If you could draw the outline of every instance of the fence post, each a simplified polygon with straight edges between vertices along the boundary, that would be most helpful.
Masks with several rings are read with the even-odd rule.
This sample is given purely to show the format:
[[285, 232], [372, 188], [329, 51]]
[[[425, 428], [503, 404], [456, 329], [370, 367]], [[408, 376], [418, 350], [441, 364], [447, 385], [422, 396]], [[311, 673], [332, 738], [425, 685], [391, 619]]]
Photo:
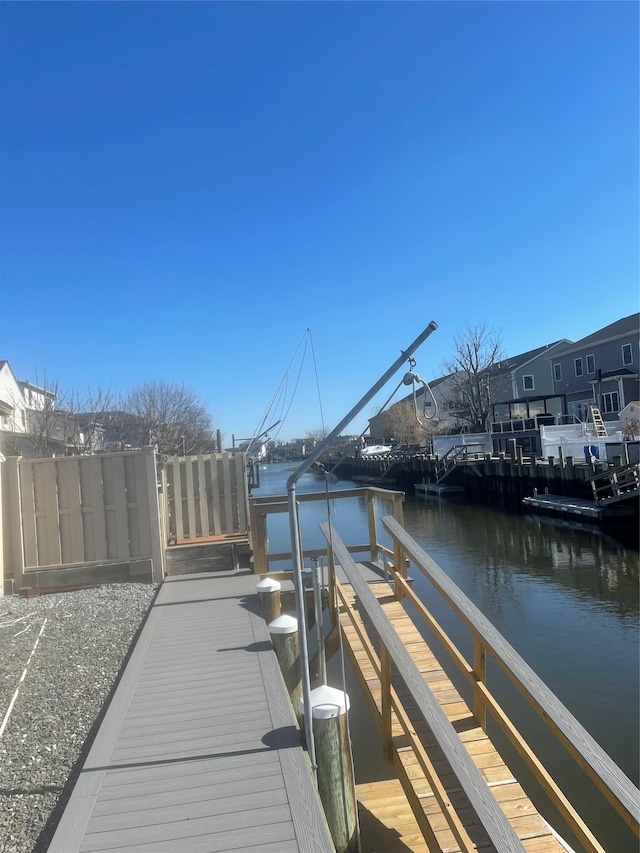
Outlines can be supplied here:
[[392, 763], [392, 753], [391, 749], [392, 731], [391, 680], [391, 660], [387, 648], [381, 643], [380, 650], [381, 676], [382, 731], [383, 747], [383, 752], [385, 759], [388, 763]]
[[155, 446], [149, 446], [142, 448], [145, 456], [147, 488], [148, 492], [150, 536], [151, 540], [152, 572], [153, 582], [157, 584], [162, 583], [165, 571], [165, 551], [162, 539], [160, 519], [160, 505], [158, 493], [158, 489]]
[[[478, 683], [486, 684], [486, 652], [483, 643], [478, 635], [474, 633], [473, 646], [473, 666], [474, 674]], [[479, 691], [475, 688], [474, 693], [474, 715], [482, 729], [486, 732], [486, 704]]]
[[7, 496], [10, 520], [9, 525], [14, 592], [18, 592], [24, 584], [24, 557], [22, 515], [22, 504], [20, 484], [19, 462], [21, 457], [9, 457], [6, 462], [7, 484]]
[[366, 490], [366, 496], [368, 529], [370, 548], [370, 557], [373, 562], [378, 559], [379, 553], [376, 534], [375, 515], [375, 509], [374, 498], [369, 490]]
[[[311, 712], [316, 752], [319, 792], [329, 828], [337, 853], [356, 853], [359, 847], [355, 785], [350, 743], [348, 734], [347, 713], [350, 705], [348, 695], [335, 688], [323, 685], [310, 692]], [[301, 699], [300, 712], [306, 714], [307, 710]]]
[[5, 476], [5, 464], [4, 456], [0, 460], [0, 598], [4, 597], [4, 534], [2, 522], [4, 515], [2, 495], [3, 485], [3, 479]]
[[250, 523], [252, 534], [253, 564], [253, 574], [264, 574], [268, 572], [268, 552], [267, 531], [266, 514], [260, 510], [260, 506], [252, 502], [250, 506]]
[[403, 503], [404, 495], [393, 495], [393, 509], [392, 513], [395, 520], [402, 526], [404, 526], [403, 511]]

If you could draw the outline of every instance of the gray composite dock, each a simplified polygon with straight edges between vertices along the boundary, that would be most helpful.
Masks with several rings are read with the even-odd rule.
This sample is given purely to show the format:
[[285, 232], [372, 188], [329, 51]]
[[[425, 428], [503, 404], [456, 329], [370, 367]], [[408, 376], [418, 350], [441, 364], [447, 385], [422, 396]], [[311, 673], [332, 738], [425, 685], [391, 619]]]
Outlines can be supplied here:
[[257, 601], [255, 575], [217, 572], [169, 577], [164, 581], [144, 626], [49, 847], [49, 853], [84, 853], [90, 851], [115, 851], [121, 853], [222, 853], [226, 851], [305, 853], [334, 851], [277, 663]]

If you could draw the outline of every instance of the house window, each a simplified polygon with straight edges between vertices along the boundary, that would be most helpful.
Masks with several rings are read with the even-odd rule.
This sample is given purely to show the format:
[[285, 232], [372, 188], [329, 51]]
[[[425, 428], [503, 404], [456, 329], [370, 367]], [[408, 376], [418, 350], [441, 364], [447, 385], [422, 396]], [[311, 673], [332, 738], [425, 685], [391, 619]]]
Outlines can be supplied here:
[[601, 410], [606, 413], [617, 412], [619, 411], [619, 401], [618, 392], [613, 392], [603, 393], [601, 396]]
[[577, 358], [574, 360], [575, 370], [575, 374], [577, 378], [583, 375], [583, 367], [582, 358]]
[[632, 348], [631, 344], [624, 344], [622, 347], [622, 353], [623, 365], [629, 365], [633, 363], [632, 354]]
[[560, 363], [556, 363], [555, 365], [554, 363], [554, 379], [557, 383], [558, 382], [562, 380], [562, 374], [561, 365]]
[[525, 391], [530, 390], [534, 390], [534, 379], [533, 375], [523, 375], [523, 388]]
[[595, 373], [595, 356], [592, 354], [586, 356], [586, 364], [587, 374], [591, 374]]

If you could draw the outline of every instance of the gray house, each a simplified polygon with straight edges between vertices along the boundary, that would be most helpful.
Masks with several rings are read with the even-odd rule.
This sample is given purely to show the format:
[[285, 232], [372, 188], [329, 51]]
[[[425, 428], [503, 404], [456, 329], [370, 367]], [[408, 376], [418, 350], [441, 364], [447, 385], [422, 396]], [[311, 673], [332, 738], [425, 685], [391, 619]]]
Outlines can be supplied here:
[[619, 412], [630, 402], [640, 399], [638, 366], [640, 358], [640, 314], [636, 314], [621, 319], [563, 348], [550, 357], [550, 367], [554, 392], [565, 397], [567, 413], [584, 422], [588, 419], [590, 404], [599, 408], [604, 421], [618, 420]]

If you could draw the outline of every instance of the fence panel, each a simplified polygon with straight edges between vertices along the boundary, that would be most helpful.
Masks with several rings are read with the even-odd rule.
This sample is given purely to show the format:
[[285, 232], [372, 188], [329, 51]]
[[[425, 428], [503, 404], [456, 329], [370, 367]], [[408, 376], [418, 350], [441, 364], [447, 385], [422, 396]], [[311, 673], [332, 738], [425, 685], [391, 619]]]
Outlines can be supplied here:
[[4, 529], [5, 578], [13, 578], [15, 589], [36, 579], [35, 572], [63, 569], [97, 568], [111, 564], [125, 565], [140, 561], [149, 563], [134, 570], [146, 572], [152, 567], [154, 582], [162, 580], [164, 557], [160, 528], [155, 451], [150, 447], [142, 451], [95, 456], [29, 460], [14, 458], [7, 461], [7, 486], [2, 495], [10, 522]]
[[189, 540], [234, 533], [245, 533], [248, 528], [248, 487], [246, 481], [246, 465], [244, 454], [225, 453], [186, 457], [172, 457], [167, 460], [166, 475], [168, 492], [167, 509], [169, 516], [166, 523], [169, 537], [179, 541]]

